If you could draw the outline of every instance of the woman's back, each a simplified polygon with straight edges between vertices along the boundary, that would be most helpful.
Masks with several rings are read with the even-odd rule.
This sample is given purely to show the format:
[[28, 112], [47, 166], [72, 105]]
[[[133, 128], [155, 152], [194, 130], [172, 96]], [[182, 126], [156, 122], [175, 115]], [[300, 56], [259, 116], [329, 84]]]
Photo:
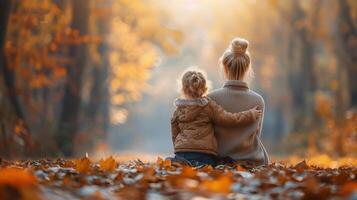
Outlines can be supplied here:
[[[229, 156], [236, 160], [248, 160], [259, 165], [264, 164], [268, 164], [269, 160], [268, 155], [260, 139], [264, 114], [264, 112], [262, 118], [255, 123], [243, 126], [226, 126], [214, 125], [215, 133], [218, 143], [218, 154], [221, 156]], [[237, 80], [230, 80], [225, 83], [224, 87], [213, 91], [208, 94], [208, 96], [218, 103], [225, 109], [230, 112], [240, 112], [258, 105], [258, 108], [264, 110], [264, 100], [260, 95], [250, 90], [245, 82]]]

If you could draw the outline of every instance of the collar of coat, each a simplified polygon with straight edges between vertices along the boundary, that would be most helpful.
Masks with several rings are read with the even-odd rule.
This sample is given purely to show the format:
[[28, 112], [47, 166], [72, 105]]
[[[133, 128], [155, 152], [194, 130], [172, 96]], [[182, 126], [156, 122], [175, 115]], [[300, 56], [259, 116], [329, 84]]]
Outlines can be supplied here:
[[204, 106], [208, 104], [209, 103], [209, 99], [206, 97], [201, 97], [203, 98], [189, 99], [177, 98], [174, 103], [175, 106], [194, 106], [192, 105]]
[[228, 80], [224, 83], [224, 87], [235, 87], [245, 89], [249, 89], [248, 84], [246, 82], [238, 80]]

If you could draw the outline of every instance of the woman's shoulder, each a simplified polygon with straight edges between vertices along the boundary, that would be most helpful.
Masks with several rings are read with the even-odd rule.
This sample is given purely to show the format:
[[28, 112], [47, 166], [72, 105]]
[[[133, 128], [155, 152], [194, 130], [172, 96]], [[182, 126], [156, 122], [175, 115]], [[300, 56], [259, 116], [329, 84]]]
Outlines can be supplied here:
[[223, 87], [224, 88], [220, 88], [210, 91], [207, 95], [208, 97], [214, 100], [220, 102], [218, 101], [223, 100], [227, 98], [240, 98], [244, 96], [246, 98], [248, 98], [253, 101], [259, 104], [264, 105], [264, 98], [258, 93], [253, 90], [249, 89], [244, 91], [246, 92], [240, 92], [237, 96], [236, 94], [232, 95], [231, 92], [227, 92], [228, 89]]
[[264, 98], [258, 93], [252, 90], [249, 90], [249, 92], [251, 95], [251, 96], [255, 98], [259, 101], [263, 103], [264, 103]]
[[224, 88], [217, 88], [219, 89], [215, 89], [209, 92], [207, 95], [209, 98], [213, 98], [213, 99], [217, 96], [221, 96], [222, 94], [223, 92], [224, 94]]

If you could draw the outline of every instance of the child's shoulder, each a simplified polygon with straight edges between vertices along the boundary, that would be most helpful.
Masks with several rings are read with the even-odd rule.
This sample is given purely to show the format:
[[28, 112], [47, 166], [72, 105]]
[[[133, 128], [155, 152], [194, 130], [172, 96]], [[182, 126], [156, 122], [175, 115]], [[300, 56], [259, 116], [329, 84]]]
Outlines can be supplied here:
[[208, 105], [217, 104], [215, 100], [208, 96], [203, 97], [206, 99]]
[[210, 113], [209, 102], [210, 102], [208, 98], [197, 98], [195, 99], [176, 99], [174, 103], [176, 107], [175, 111], [173, 115], [174, 118], [178, 118], [180, 122], [181, 121], [189, 122], [197, 119], [197, 117], [201, 114], [206, 115], [204, 114]]
[[203, 107], [208, 105], [212, 100], [208, 97], [201, 97], [203, 98], [189, 99], [178, 98], [174, 101], [174, 105], [177, 107], [186, 106], [196, 106]]

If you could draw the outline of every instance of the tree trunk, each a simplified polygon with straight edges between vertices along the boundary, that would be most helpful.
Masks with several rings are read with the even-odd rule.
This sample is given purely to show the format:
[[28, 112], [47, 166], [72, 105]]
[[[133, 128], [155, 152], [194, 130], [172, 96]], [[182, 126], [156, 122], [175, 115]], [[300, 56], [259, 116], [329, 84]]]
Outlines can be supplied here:
[[[306, 28], [308, 27], [296, 27], [296, 24], [301, 21], [306, 21], [306, 14], [302, 9], [299, 1], [291, 1], [291, 7], [292, 17], [289, 23], [290, 31], [287, 54], [288, 54], [288, 70], [289, 83], [292, 93], [292, 103], [294, 115], [293, 126], [293, 130], [295, 131], [310, 127], [314, 113], [314, 107], [313, 96], [316, 89], [316, 79], [314, 69], [314, 43], [311, 41], [312, 35], [311, 31]], [[314, 5], [314, 11], [315, 15], [312, 19], [312, 23], [316, 24], [318, 10], [320, 6], [321, 1], [317, 1], [317, 5]]]
[[334, 27], [331, 33], [334, 43], [333, 43], [338, 65], [337, 70], [338, 89], [336, 90], [335, 103], [335, 111], [336, 125], [338, 129], [335, 133], [335, 137], [334, 141], [336, 152], [339, 156], [343, 156], [346, 154], [346, 150], [343, 145], [346, 139], [342, 130], [345, 125], [344, 125], [346, 118], [345, 114], [349, 107], [353, 106], [357, 106], [357, 63], [357, 49], [356, 45], [351, 45], [352, 41], [357, 40], [357, 32], [353, 23], [349, 5], [346, 0], [341, 0], [337, 2], [339, 3], [338, 13], [336, 21], [336, 27]]
[[[99, 66], [95, 66], [93, 70], [93, 84], [91, 90], [89, 103], [88, 108], [88, 120], [91, 127], [89, 128], [91, 132], [93, 132], [92, 136], [96, 141], [105, 139], [109, 124], [109, 87], [107, 83], [109, 70], [108, 49], [108, 45], [105, 40], [98, 45], [98, 50], [101, 56], [101, 62]], [[96, 28], [98, 29], [98, 33], [100, 37], [105, 38], [108, 31], [108, 24], [102, 19], [97, 19]], [[95, 142], [92, 143], [95, 144]]]
[[[68, 75], [67, 80], [65, 87], [65, 92], [63, 102], [62, 112], [59, 123], [59, 128], [57, 137], [57, 141], [58, 147], [64, 156], [74, 156], [74, 141], [76, 134], [78, 130], [80, 109], [81, 103], [81, 85], [83, 70], [86, 64], [87, 54], [87, 45], [82, 43], [75, 45], [71, 46], [69, 52], [73, 62], [74, 63], [67, 68]], [[89, 3], [85, 0], [76, 0], [72, 2], [72, 28], [78, 30], [81, 35], [85, 35], [88, 33]]]
[[[26, 153], [28, 154], [31, 152], [32, 142], [31, 136], [27, 125], [25, 122], [24, 115], [21, 108], [19, 101], [17, 97], [15, 85], [15, 75], [12, 70], [8, 68], [5, 55], [5, 49], [4, 49], [6, 38], [7, 27], [11, 9], [11, 0], [5, 0], [0, 7], [0, 28], [1, 26], [0, 33], [0, 69], [6, 90], [4, 93], [4, 96], [8, 97], [8, 100], [11, 105], [10, 105], [14, 112], [16, 119], [15, 123], [10, 126], [15, 126], [17, 122], [18, 124], [20, 121], [23, 127], [23, 131], [20, 134], [24, 142], [24, 145], [26, 149]], [[15, 127], [10, 127], [13, 128]]]
[[339, 52], [337, 54], [340, 60], [344, 63], [348, 73], [348, 82], [350, 98], [349, 97], [351, 106], [357, 106], [357, 78], [356, 80], [357, 74], [357, 47], [353, 41], [357, 41], [357, 32], [356, 28], [354, 24], [350, 6], [346, 0], [338, 1], [339, 5], [337, 22], [338, 24], [337, 37], [339, 37], [337, 41], [340, 44], [336, 44]]
[[292, 15], [291, 19], [288, 23], [289, 28], [290, 32], [288, 36], [287, 57], [288, 55], [288, 71], [289, 87], [291, 88], [292, 102], [292, 109], [294, 114], [292, 123], [293, 127], [293, 131], [301, 130], [303, 127], [304, 114], [306, 106], [305, 95], [306, 92], [304, 84], [301, 83], [302, 79], [302, 70], [304, 67], [301, 59], [304, 54], [301, 50], [299, 53], [299, 48], [305, 48], [298, 45], [302, 43], [299, 40], [301, 36], [300, 30], [296, 29], [296, 23], [303, 18], [303, 14], [298, 1], [292, 1], [291, 6], [292, 6], [291, 11], [291, 16]]
[[21, 119], [25, 119], [21, 109], [18, 99], [16, 98], [15, 89], [15, 79], [13, 71], [10, 70], [6, 65], [5, 51], [4, 47], [6, 39], [6, 34], [7, 28], [8, 18], [10, 14], [11, 5], [11, 1], [10, 0], [6, 0], [5, 3], [3, 1], [3, 6], [0, 7], [0, 27], [4, 27], [0, 30], [0, 49], [1, 53], [0, 58], [0, 68], [2, 72], [5, 84], [8, 90], [8, 94], [11, 102], [12, 103], [17, 116]]
[[[6, 33], [7, 29], [8, 19], [10, 14], [11, 4], [11, 0], [3, 0], [2, 5], [0, 8], [0, 27], [2, 27], [0, 30], [0, 47], [2, 55], [5, 55], [3, 54], [4, 48], [6, 37]], [[4, 58], [2, 57], [1, 57], [2, 59]]]

